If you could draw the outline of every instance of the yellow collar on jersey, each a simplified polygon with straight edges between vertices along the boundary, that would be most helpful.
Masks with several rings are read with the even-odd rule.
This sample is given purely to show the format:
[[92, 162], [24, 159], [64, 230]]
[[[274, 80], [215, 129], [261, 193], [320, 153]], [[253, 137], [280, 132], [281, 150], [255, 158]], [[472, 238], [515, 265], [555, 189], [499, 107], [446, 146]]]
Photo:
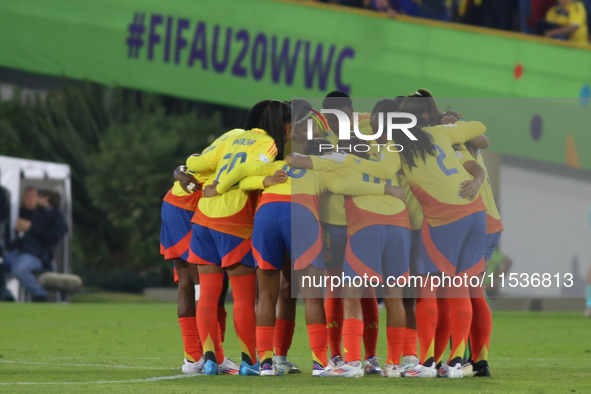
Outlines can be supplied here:
[[252, 132], [265, 135], [268, 135], [268, 133], [264, 130], [258, 128], [254, 128], [250, 130]]

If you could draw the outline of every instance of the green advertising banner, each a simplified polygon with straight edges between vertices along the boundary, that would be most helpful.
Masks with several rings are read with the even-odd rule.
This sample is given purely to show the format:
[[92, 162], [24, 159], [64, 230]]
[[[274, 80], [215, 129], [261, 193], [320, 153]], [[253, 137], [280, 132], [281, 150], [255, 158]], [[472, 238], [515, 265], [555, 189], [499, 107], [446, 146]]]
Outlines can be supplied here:
[[[348, 8], [269, 0], [180, 0], [169, 2], [154, 0], [0, 0], [0, 65], [27, 71], [122, 86], [245, 108], [264, 98], [319, 97], [336, 88], [353, 96], [372, 97], [406, 95], [421, 87], [429, 89], [438, 97], [575, 97], [566, 113], [577, 113], [577, 129], [547, 128], [559, 122], [545, 122], [539, 138], [511, 139], [514, 129], [490, 130], [494, 151], [566, 165], [567, 134], [576, 146], [591, 146], [591, 139], [583, 125], [589, 111], [591, 52], [586, 48], [508, 33], [408, 18], [392, 20], [374, 12], [355, 12]], [[529, 108], [517, 124], [525, 125], [521, 133], [530, 137], [532, 121], [540, 110]], [[558, 142], [546, 151], [552, 155], [539, 155], [533, 147]], [[579, 156], [577, 160], [582, 168], [591, 169], [591, 158]]]

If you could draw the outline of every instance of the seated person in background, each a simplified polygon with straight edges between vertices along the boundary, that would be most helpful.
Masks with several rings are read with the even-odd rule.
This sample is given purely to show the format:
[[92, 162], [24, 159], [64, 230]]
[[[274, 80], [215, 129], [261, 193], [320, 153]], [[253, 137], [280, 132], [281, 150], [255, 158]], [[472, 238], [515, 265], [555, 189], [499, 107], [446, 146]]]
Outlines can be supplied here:
[[543, 35], [544, 31], [540, 30], [538, 26], [539, 21], [544, 21], [547, 13], [550, 9], [556, 5], [556, 0], [531, 0], [530, 11], [530, 15], [527, 21], [528, 27], [532, 29], [537, 35]]
[[558, 0], [558, 4], [550, 9], [546, 15], [546, 20], [536, 24], [538, 28], [543, 31], [545, 36], [558, 39], [562, 39], [585, 44], [588, 43], [589, 34], [587, 24], [587, 17], [585, 7], [582, 2], [570, 0]]
[[5, 288], [5, 280], [3, 264], [4, 260], [4, 254], [8, 231], [7, 232], [8, 225], [10, 221], [10, 194], [7, 189], [0, 185], [0, 301], [4, 300]]
[[47, 301], [47, 292], [41, 287], [33, 273], [51, 269], [51, 264], [53, 257], [53, 249], [67, 231], [67, 226], [64, 218], [59, 209], [61, 200], [59, 194], [51, 191], [41, 191], [38, 196], [38, 208], [34, 209], [37, 204], [35, 197], [37, 193], [33, 193], [33, 189], [28, 189], [25, 193], [25, 205], [21, 211], [16, 225], [17, 239], [11, 246], [10, 251], [5, 254], [5, 263], [6, 267], [19, 281], [31, 295], [32, 301]]

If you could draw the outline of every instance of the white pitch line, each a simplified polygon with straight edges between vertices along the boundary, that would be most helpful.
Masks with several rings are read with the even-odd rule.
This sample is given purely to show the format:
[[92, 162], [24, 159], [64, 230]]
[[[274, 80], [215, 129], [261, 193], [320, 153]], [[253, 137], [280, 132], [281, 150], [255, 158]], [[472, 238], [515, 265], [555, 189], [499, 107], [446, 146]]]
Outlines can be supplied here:
[[112, 368], [135, 369], [162, 370], [174, 370], [180, 368], [174, 368], [152, 367], [136, 366], [114, 365], [87, 364], [71, 364], [53, 363], [31, 362], [6, 361], [0, 361], [0, 363], [13, 364], [38, 365], [53, 365], [57, 366], [78, 367], [84, 367], [107, 368]]
[[103, 381], [81, 382], [18, 382], [0, 383], [0, 386], [11, 385], [78, 385], [101, 384], [128, 383], [150, 382], [166, 380], [170, 380], [200, 376], [200, 375], [181, 374], [181, 375], [164, 376], [160, 377], [156, 377], [141, 379], [126, 380], [118, 381]]

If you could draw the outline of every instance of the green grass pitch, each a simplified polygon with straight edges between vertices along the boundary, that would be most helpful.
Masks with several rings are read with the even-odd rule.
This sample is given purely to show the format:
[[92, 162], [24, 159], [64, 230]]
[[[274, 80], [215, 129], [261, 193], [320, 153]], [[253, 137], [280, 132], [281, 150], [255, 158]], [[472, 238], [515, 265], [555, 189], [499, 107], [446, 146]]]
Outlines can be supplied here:
[[[492, 393], [552, 393], [591, 392], [591, 319], [585, 319], [582, 313], [544, 313], [494, 312], [490, 359], [493, 378], [468, 378], [461, 380], [433, 379], [386, 379], [375, 376], [359, 379], [315, 378], [311, 377], [311, 363], [302, 307], [298, 311], [298, 319], [290, 359], [299, 364], [304, 374], [280, 377], [199, 376], [179, 378], [183, 352], [175, 305], [166, 303], [25, 304], [6, 304], [0, 304], [0, 393], [31, 392], [47, 393], [114, 392], [148, 392], [169, 393], [192, 392], [251, 393], [274, 392], [278, 393], [299, 392], [315, 393], [362, 392], [430, 393], [451, 392]], [[227, 356], [238, 360], [239, 350], [228, 308], [229, 316], [225, 347]], [[385, 358], [385, 329], [381, 329], [378, 356]], [[381, 310], [381, 328], [385, 327], [385, 311]]]

